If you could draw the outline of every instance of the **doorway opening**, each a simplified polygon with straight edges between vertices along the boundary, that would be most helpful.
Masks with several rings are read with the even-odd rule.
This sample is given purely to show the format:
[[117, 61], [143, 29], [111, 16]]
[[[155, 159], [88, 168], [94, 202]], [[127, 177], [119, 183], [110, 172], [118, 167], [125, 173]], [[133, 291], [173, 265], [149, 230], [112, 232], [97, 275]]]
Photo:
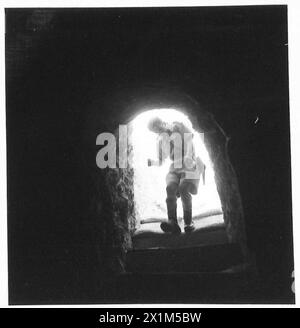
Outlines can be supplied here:
[[[166, 194], [166, 183], [165, 178], [168, 172], [172, 160], [168, 159], [160, 166], [147, 166], [148, 159], [153, 159], [157, 158], [157, 135], [149, 130], [147, 125], [152, 118], [157, 117], [167, 123], [181, 122], [192, 131], [196, 156], [200, 157], [206, 167], [205, 174], [205, 180], [200, 178], [198, 193], [192, 196], [193, 219], [196, 227], [196, 232], [212, 229], [224, 227], [224, 221], [220, 198], [216, 186], [213, 166], [203, 140], [203, 135], [194, 129], [193, 125], [189, 117], [178, 109], [168, 108], [159, 108], [145, 111], [135, 117], [130, 123], [131, 134], [130, 139], [132, 147], [132, 165], [134, 172], [133, 180], [134, 192], [135, 215], [137, 221], [135, 234], [139, 235], [147, 233], [158, 234], [163, 234], [160, 228], [160, 223], [167, 219]], [[177, 211], [179, 225], [183, 228], [183, 211], [180, 197], [177, 201]], [[193, 233], [194, 237], [189, 236], [190, 241], [196, 238], [196, 234]]]

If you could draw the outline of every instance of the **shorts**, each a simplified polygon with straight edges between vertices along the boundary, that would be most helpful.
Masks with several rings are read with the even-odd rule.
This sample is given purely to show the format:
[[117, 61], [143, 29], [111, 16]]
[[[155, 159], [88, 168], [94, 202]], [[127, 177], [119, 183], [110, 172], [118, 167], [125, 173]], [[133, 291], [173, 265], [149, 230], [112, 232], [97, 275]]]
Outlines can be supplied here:
[[185, 172], [181, 172], [171, 171], [173, 172], [169, 172], [166, 177], [166, 184], [168, 185], [172, 183], [174, 183], [178, 185], [184, 182], [190, 184], [190, 193], [194, 195], [197, 194], [198, 190], [199, 183], [200, 179], [189, 179], [185, 178]]

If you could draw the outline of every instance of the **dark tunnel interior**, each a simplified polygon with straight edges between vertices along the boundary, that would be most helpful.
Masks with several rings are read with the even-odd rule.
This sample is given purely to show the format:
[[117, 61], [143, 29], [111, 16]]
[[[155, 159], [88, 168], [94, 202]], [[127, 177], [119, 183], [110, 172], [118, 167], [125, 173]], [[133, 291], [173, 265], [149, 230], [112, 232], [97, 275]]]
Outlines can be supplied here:
[[[118, 284], [127, 284], [128, 291], [122, 300], [203, 302], [207, 301], [293, 303], [294, 295], [291, 290], [293, 265], [288, 79], [287, 6], [254, 6], [250, 7], [144, 8], [69, 9], [6, 9], [6, 93], [7, 115], [8, 199], [9, 296], [11, 304], [86, 303], [118, 302]], [[95, 163], [97, 134], [106, 131], [111, 132], [132, 117], [141, 102], [160, 105], [165, 94], [168, 99], [169, 90], [187, 95], [196, 101], [200, 108], [211, 115], [228, 136], [228, 154], [237, 178], [244, 217], [246, 246], [255, 259], [259, 281], [255, 286], [233, 294], [225, 288], [222, 295], [216, 296], [200, 286], [196, 296], [189, 297], [185, 289], [165, 297], [154, 295], [152, 286], [158, 286], [161, 281], [139, 276], [116, 282], [113, 272], [123, 264], [118, 256], [127, 238], [111, 219], [112, 200], [105, 189], [106, 171], [100, 172]], [[149, 288], [144, 287], [142, 296], [133, 296], [129, 293], [147, 278]], [[217, 280], [216, 289], [227, 284], [222, 280]], [[191, 283], [197, 284], [197, 279], [191, 275]]]

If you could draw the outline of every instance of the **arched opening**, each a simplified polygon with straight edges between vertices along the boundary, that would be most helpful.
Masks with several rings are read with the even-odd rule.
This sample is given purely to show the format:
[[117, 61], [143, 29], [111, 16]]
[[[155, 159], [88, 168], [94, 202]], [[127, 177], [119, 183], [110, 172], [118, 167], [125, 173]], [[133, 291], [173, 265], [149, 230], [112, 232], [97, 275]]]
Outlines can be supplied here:
[[[168, 158], [161, 166], [147, 166], [148, 159], [155, 159], [157, 156], [157, 139], [158, 135], [148, 129], [147, 125], [152, 118], [158, 117], [165, 122], [170, 124], [176, 121], [182, 123], [192, 131], [193, 135], [193, 140], [196, 156], [201, 158], [206, 167], [205, 174], [205, 178], [201, 177], [197, 194], [192, 196], [192, 214], [194, 223], [196, 228], [195, 232], [200, 232], [209, 229], [224, 228], [224, 221], [220, 198], [217, 189], [213, 164], [204, 143], [205, 136], [195, 129], [189, 117], [184, 113], [178, 109], [170, 108], [158, 108], [147, 110], [137, 115], [129, 124], [131, 133], [130, 136], [130, 143], [132, 147], [132, 152], [131, 163], [133, 170], [134, 201], [136, 222], [136, 235], [148, 233], [163, 234], [160, 228], [160, 222], [167, 220], [166, 191], [166, 183], [165, 179], [172, 161]], [[183, 212], [181, 200], [179, 198], [177, 202], [178, 222], [183, 232]], [[174, 243], [168, 243], [169, 246], [176, 246], [179, 244], [174, 239]], [[188, 239], [193, 243], [197, 243], [196, 237]], [[152, 246], [161, 246], [161, 239], [159, 244], [152, 244]], [[199, 244], [203, 241], [199, 239]], [[185, 243], [189, 244], [187, 239]]]
[[[119, 140], [119, 126], [126, 124], [128, 129], [128, 143], [127, 154], [129, 159], [127, 168], [108, 168], [104, 170], [95, 170], [95, 184], [97, 188], [94, 200], [96, 212], [95, 221], [99, 228], [99, 232], [105, 246], [108, 237], [112, 239], [109, 262], [113, 272], [182, 272], [196, 272], [221, 270], [246, 262], [247, 248], [245, 236], [243, 210], [237, 177], [228, 154], [228, 136], [211, 113], [205, 110], [193, 99], [181, 92], [159, 92], [151, 89], [149, 94], [145, 92], [131, 99], [120, 100], [113, 106], [108, 106], [115, 111], [105, 128], [115, 134], [116, 140]], [[157, 114], [168, 121], [182, 121], [189, 125], [195, 133], [200, 138], [195, 150], [200, 153], [207, 166], [205, 186], [201, 180], [198, 195], [193, 197], [193, 215], [200, 225], [198, 230], [190, 234], [182, 232], [179, 236], [162, 232], [160, 228], [160, 220], [167, 220], [165, 174], [168, 167], [167, 161], [161, 171], [151, 175], [145, 174], [148, 170], [147, 157], [155, 152], [155, 135], [146, 129], [148, 119]], [[139, 148], [139, 155], [145, 164], [139, 168], [141, 162], [134, 160]], [[182, 218], [181, 200], [177, 199], [179, 218]], [[98, 120], [93, 119], [93, 124], [97, 125]], [[142, 180], [138, 180], [138, 175], [142, 176]], [[146, 188], [148, 182], [152, 187]], [[204, 140], [200, 135], [204, 132]], [[107, 227], [104, 231], [103, 222]], [[153, 174], [156, 168], [152, 167]], [[198, 204], [197, 196], [200, 200]]]

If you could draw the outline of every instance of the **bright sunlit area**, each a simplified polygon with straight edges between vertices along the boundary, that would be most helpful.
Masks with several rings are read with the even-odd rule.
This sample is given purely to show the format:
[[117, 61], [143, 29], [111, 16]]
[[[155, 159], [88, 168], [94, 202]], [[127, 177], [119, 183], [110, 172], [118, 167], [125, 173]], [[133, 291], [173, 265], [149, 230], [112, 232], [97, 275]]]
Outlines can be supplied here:
[[[158, 135], [148, 129], [147, 125], [152, 118], [157, 117], [168, 123], [176, 122], [181, 122], [192, 131], [196, 156], [199, 156], [206, 166], [205, 177], [205, 185], [202, 178], [199, 185], [198, 193], [192, 196], [193, 208], [193, 219], [201, 219], [202, 226], [223, 222], [223, 218], [220, 200], [215, 183], [213, 167], [203, 141], [203, 135], [193, 129], [192, 124], [188, 117], [183, 113], [176, 109], [172, 109], [168, 108], [164, 109], [160, 108], [146, 111], [135, 117], [131, 123], [131, 142], [133, 149], [132, 165], [134, 170], [134, 193], [136, 217], [139, 229], [142, 229], [145, 223], [156, 222], [167, 219], [166, 196], [166, 178], [171, 162], [169, 158], [160, 166], [147, 166], [148, 159], [157, 159], [157, 141]], [[177, 201], [177, 210], [179, 221], [182, 219], [183, 211], [180, 197]]]

